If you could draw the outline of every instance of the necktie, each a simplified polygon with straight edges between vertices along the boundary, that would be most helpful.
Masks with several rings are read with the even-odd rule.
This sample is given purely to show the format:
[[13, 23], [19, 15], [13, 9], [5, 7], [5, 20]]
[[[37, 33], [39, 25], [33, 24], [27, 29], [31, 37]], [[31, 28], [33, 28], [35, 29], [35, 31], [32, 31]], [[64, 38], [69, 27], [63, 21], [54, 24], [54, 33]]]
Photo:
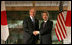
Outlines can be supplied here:
[[46, 22], [43, 23], [43, 29], [45, 26]]
[[32, 18], [32, 21], [35, 26], [35, 20], [36, 19]]

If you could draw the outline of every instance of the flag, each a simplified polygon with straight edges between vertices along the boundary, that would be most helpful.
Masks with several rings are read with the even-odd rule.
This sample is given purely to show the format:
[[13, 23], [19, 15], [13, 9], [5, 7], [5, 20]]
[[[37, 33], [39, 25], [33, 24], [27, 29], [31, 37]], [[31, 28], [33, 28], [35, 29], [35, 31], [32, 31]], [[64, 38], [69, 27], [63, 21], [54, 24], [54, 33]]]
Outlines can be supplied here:
[[[71, 5], [69, 4], [67, 12], [66, 21], [66, 26], [71, 27]], [[71, 2], [70, 1], [70, 3], [71, 3]]]
[[61, 40], [65, 39], [67, 34], [66, 33], [65, 24], [64, 15], [62, 11], [61, 13], [59, 13], [56, 24], [55, 29], [56, 35], [58, 39], [58, 41], [63, 41]]
[[63, 41], [64, 44], [71, 44], [71, 1], [68, 2], [68, 7], [67, 12], [65, 25], [66, 25], [66, 29], [67, 35], [65, 39]]
[[5, 1], [1, 1], [1, 40], [2, 40], [6, 41], [9, 35], [9, 31], [7, 22], [7, 18], [5, 6]]
[[65, 39], [67, 35], [65, 27], [65, 23], [64, 16], [65, 16], [63, 10], [63, 2], [61, 1], [60, 0], [59, 11], [60, 12], [57, 18], [56, 27], [55, 25], [55, 30], [58, 41], [61, 41]]

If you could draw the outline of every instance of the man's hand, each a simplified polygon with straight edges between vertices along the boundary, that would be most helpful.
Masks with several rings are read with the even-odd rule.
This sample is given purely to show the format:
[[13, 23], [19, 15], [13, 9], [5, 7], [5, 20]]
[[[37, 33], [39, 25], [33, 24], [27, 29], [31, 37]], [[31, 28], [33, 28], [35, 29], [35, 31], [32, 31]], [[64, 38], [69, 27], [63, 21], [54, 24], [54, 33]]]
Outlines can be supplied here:
[[33, 31], [33, 33], [35, 36], [39, 34], [39, 31]]

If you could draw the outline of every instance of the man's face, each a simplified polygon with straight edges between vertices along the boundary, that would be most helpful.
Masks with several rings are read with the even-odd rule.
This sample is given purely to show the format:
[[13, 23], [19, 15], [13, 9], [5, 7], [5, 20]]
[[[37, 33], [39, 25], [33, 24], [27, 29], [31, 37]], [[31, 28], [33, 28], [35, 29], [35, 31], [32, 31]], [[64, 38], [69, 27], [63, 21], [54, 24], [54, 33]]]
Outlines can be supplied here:
[[30, 16], [34, 17], [35, 15], [35, 11], [36, 10], [32, 9], [30, 11]]
[[47, 13], [43, 13], [42, 17], [45, 21], [49, 18], [48, 17]]

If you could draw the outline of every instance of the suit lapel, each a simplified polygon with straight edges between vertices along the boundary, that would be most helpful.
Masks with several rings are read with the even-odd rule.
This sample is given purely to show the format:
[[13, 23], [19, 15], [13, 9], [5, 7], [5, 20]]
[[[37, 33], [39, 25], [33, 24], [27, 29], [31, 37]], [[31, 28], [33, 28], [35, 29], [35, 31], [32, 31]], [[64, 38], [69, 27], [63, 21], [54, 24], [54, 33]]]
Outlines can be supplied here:
[[45, 27], [50, 27], [47, 25], [51, 25], [49, 23], [49, 20], [47, 20]]
[[30, 17], [29, 16], [29, 21], [32, 26], [34, 26], [32, 21]]
[[[47, 20], [47, 21], [44, 28], [46, 28], [49, 22], [49, 20]], [[43, 28], [44, 21], [43, 20], [42, 27]]]
[[43, 26], [44, 22], [42, 22], [41, 27], [42, 30]]

